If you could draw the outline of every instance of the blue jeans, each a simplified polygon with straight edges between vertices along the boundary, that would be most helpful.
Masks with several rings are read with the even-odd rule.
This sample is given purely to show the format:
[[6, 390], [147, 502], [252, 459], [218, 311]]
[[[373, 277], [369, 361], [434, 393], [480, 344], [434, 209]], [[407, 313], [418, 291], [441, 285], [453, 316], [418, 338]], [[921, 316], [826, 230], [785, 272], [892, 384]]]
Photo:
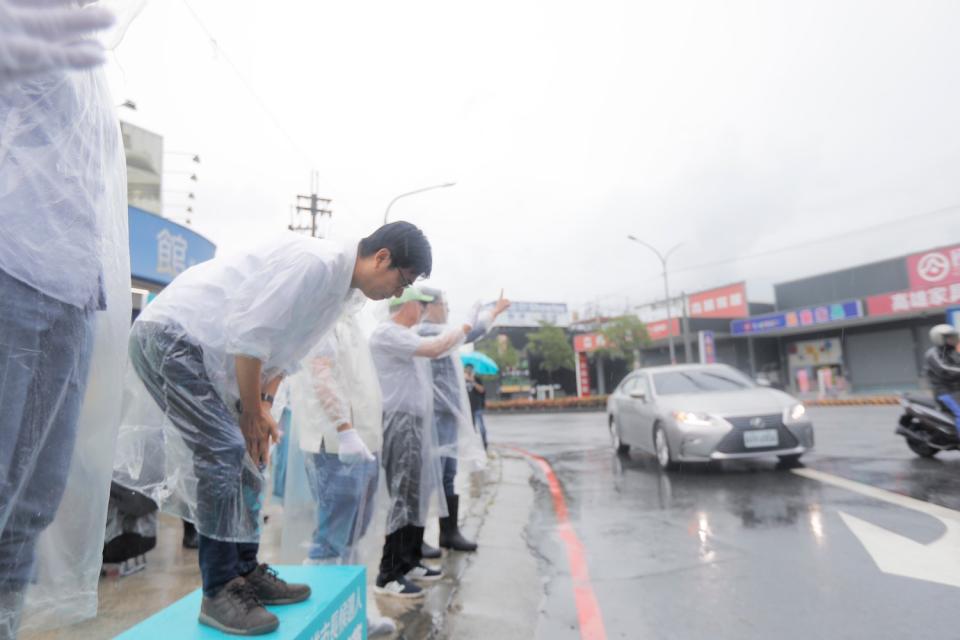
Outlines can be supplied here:
[[0, 458], [0, 590], [20, 590], [31, 580], [37, 539], [53, 520], [62, 498], [75, 444], [79, 414], [87, 382], [93, 342], [93, 313], [58, 301], [0, 271], [0, 303], [3, 317], [0, 323]]
[[353, 556], [354, 547], [365, 534], [371, 521], [379, 476], [379, 459], [349, 464], [342, 463], [337, 454], [322, 452], [314, 454], [306, 454], [305, 465], [311, 492], [316, 502], [316, 523], [308, 557], [315, 560], [340, 560], [352, 563], [357, 560]]
[[222, 586], [237, 576], [243, 576], [254, 570], [258, 565], [257, 557], [259, 544], [255, 543], [239, 543], [222, 541], [200, 535], [198, 539], [199, 543], [198, 551], [200, 568], [204, 595], [213, 598]]
[[959, 436], [960, 434], [960, 392], [956, 393], [950, 394], [942, 394], [936, 397], [955, 417], [955, 423]]
[[434, 415], [434, 420], [439, 444], [445, 454], [450, 452], [451, 456], [441, 456], [443, 486], [445, 495], [450, 496], [455, 495], [454, 482], [457, 471], [457, 458], [458, 428], [457, 417], [452, 413], [437, 410]]
[[481, 409], [473, 412], [473, 418], [475, 429], [478, 430], [481, 436], [484, 449], [486, 451], [488, 447], [487, 434], [484, 419], [484, 411]]
[[134, 324], [129, 343], [131, 364], [148, 391], [183, 438], [193, 456], [193, 465], [196, 478], [196, 525], [199, 535], [199, 561], [205, 594], [212, 595], [226, 582], [255, 568], [258, 543], [227, 541], [213, 538], [214, 533], [230, 533], [231, 527], [249, 529], [259, 521], [261, 481], [252, 475], [243, 463], [246, 445], [236, 419], [224, 404], [204, 370], [202, 348], [186, 339], [180, 328], [145, 322]]

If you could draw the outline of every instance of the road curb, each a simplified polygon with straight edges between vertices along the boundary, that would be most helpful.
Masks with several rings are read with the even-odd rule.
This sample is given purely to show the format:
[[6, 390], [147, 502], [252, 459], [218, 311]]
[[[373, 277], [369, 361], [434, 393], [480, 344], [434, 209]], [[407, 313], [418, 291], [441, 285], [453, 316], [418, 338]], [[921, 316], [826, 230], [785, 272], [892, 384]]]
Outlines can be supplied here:
[[804, 400], [803, 404], [808, 407], [827, 406], [865, 406], [898, 405], [900, 400], [899, 396], [888, 395], [882, 396], [872, 396], [841, 398], [831, 398]]

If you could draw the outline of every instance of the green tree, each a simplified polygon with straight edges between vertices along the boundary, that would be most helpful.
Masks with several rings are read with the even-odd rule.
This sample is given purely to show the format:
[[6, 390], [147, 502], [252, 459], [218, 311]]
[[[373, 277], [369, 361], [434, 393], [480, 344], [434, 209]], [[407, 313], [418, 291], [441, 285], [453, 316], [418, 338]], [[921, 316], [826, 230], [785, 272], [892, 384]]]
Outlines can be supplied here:
[[608, 322], [601, 331], [606, 343], [604, 347], [594, 353], [599, 356], [617, 360], [626, 360], [628, 368], [635, 366], [640, 350], [650, 344], [650, 339], [644, 323], [635, 316], [629, 315], [616, 318]]
[[486, 339], [476, 343], [475, 348], [491, 358], [496, 362], [500, 370], [500, 375], [505, 375], [508, 370], [512, 370], [517, 368], [520, 360], [519, 353], [509, 340], [499, 341], [495, 339]]
[[563, 329], [546, 322], [541, 322], [541, 328], [528, 336], [527, 351], [541, 359], [540, 368], [548, 374], [548, 380], [552, 381], [552, 374], [556, 371], [562, 369], [573, 369], [574, 353], [571, 345]]

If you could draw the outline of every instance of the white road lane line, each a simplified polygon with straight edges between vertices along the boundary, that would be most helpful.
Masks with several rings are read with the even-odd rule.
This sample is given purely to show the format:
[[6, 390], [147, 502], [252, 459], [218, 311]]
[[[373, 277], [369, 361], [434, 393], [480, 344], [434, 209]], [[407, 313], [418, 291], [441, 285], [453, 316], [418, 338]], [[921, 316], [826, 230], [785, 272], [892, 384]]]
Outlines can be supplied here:
[[943, 536], [928, 544], [919, 543], [911, 539], [846, 513], [838, 511], [843, 522], [858, 539], [881, 571], [886, 573], [960, 588], [960, 512], [950, 509], [812, 469], [797, 469], [792, 472], [806, 478], [841, 488], [881, 501], [926, 514], [939, 520], [947, 528]]
[[940, 519], [960, 522], [960, 511], [955, 510], [854, 481], [817, 470], [806, 468], [791, 470], [794, 474], [851, 491], [869, 497], [927, 514]]

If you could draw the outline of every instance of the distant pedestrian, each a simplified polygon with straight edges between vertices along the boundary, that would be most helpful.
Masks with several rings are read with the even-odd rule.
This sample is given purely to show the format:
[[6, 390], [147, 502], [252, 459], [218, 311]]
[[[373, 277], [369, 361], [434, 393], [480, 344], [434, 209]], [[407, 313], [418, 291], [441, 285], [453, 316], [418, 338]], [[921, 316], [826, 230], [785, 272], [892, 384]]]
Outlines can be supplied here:
[[488, 446], [487, 433], [484, 420], [484, 416], [486, 393], [485, 387], [475, 374], [474, 365], [467, 364], [464, 369], [464, 373], [474, 426], [480, 433], [485, 451], [488, 451]]

